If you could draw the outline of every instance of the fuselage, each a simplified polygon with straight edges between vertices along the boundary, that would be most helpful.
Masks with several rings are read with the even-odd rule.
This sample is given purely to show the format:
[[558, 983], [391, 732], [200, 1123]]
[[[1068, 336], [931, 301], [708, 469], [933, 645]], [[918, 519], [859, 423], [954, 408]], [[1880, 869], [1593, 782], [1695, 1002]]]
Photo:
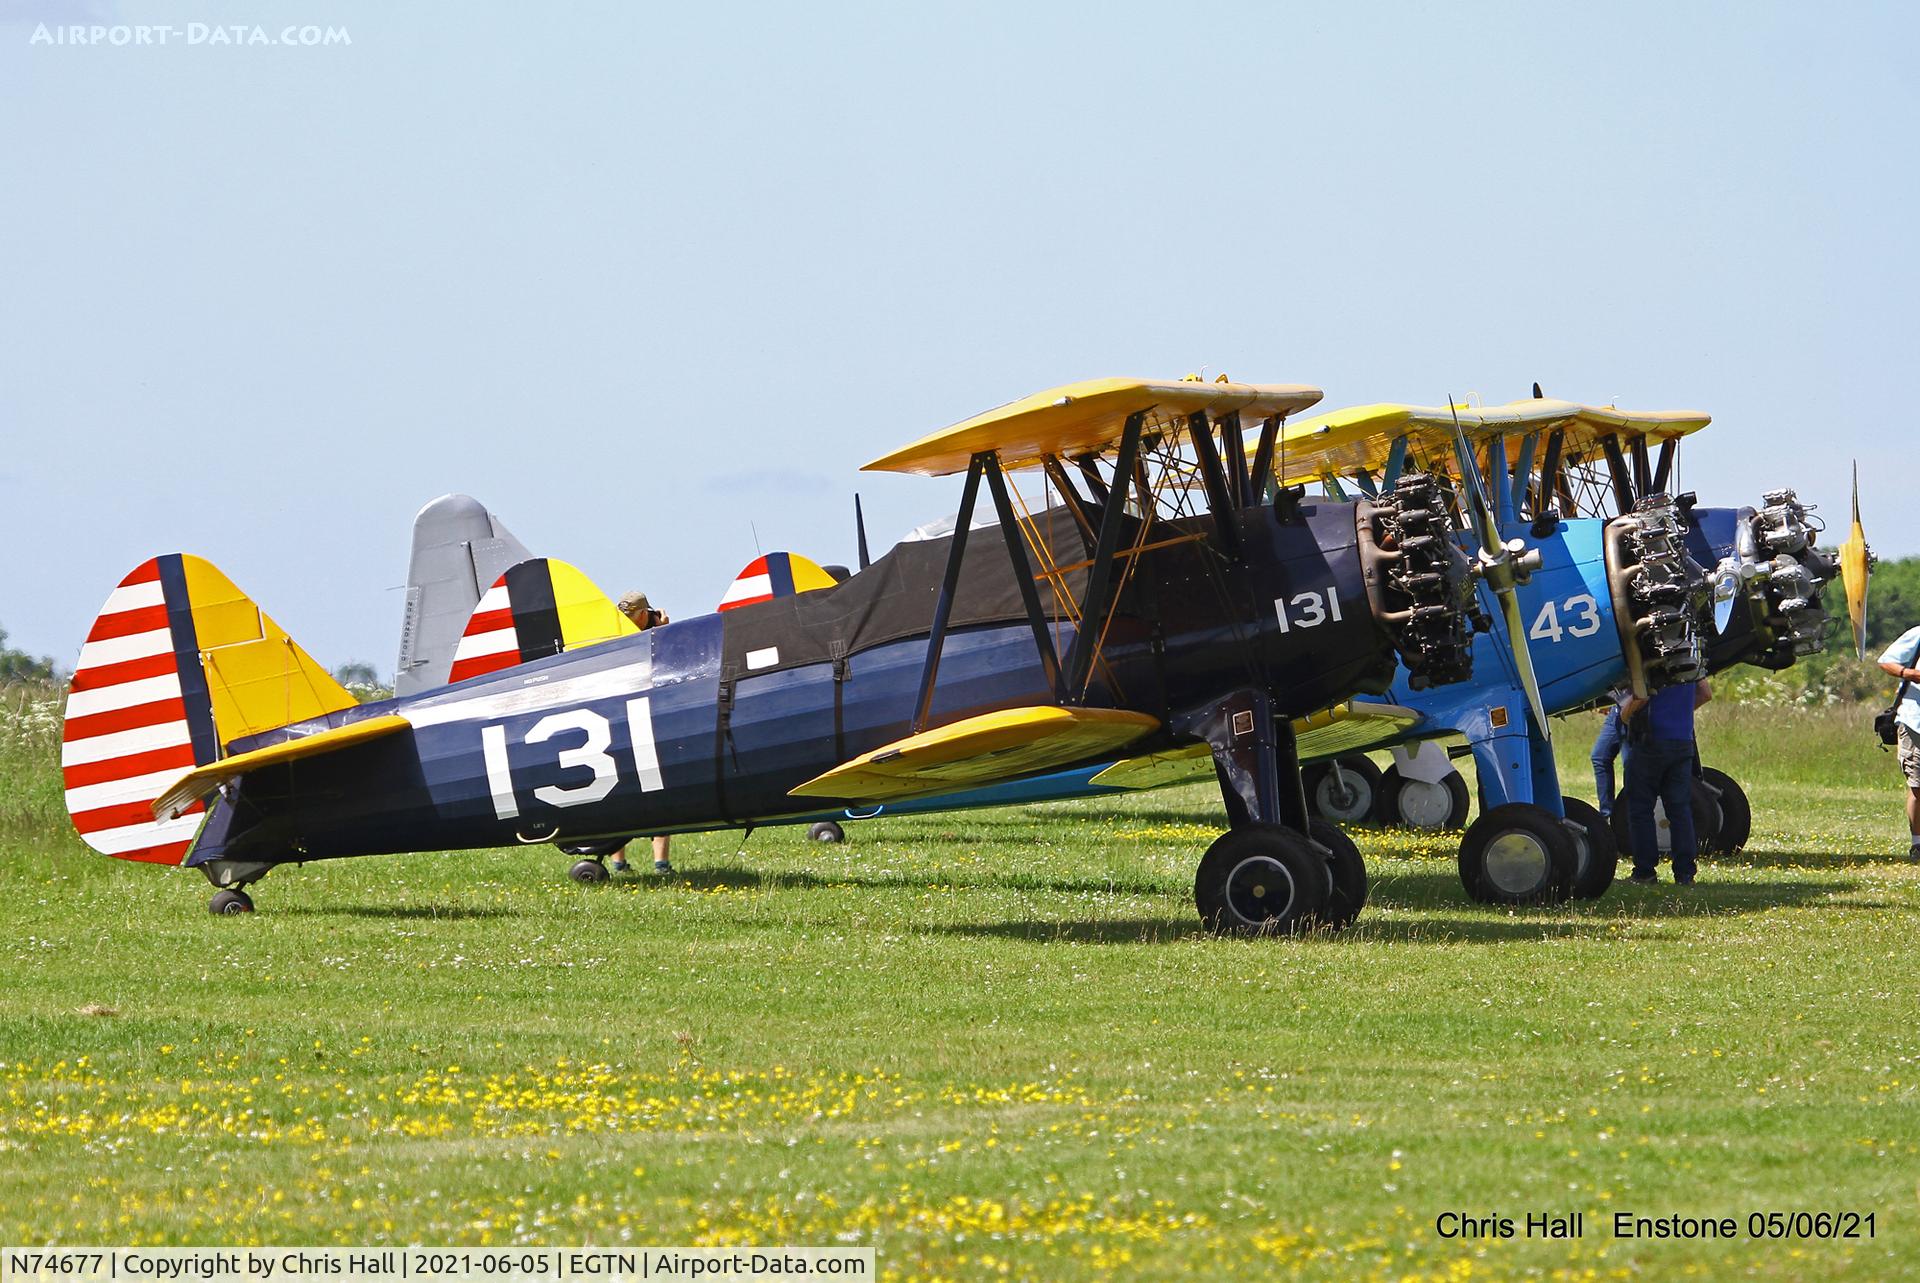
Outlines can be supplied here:
[[[911, 734], [948, 539], [903, 545], [838, 587], [691, 619], [410, 697], [361, 706], [227, 746], [241, 752], [375, 715], [401, 714], [412, 731], [249, 775], [219, 803], [190, 859], [295, 860], [733, 827], [821, 811], [820, 802], [789, 797], [796, 784]], [[1370, 608], [1354, 504], [1309, 501], [1284, 513], [1267, 504], [1236, 513], [1245, 556], [1230, 563], [1209, 543], [1210, 515], [1164, 524], [1126, 576], [1087, 701], [1167, 717], [1248, 684], [1267, 688], [1282, 716], [1302, 716], [1367, 690], [1385, 691], [1394, 671], [1392, 637]], [[929, 724], [936, 725], [1001, 708], [1057, 703], [997, 526], [971, 532], [951, 628], [943, 645]], [[1048, 600], [1055, 646], [1065, 655], [1076, 629]], [[1053, 510], [1054, 547], [1080, 547], [1070, 520]], [[1196, 538], [1164, 543], [1169, 527]], [[1086, 572], [1067, 570], [1068, 588]]]

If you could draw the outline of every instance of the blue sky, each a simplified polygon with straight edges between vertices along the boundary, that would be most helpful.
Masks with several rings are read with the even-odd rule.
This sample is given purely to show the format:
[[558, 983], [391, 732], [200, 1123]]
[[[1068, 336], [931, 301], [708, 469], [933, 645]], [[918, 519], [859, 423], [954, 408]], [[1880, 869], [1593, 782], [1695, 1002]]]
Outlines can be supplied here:
[[[325, 663], [394, 663], [411, 515], [447, 490], [479, 495], [535, 550], [575, 561], [610, 592], [640, 586], [676, 615], [706, 611], [759, 545], [850, 561], [856, 487], [879, 545], [953, 506], [957, 482], [856, 475], [858, 464], [926, 431], [1052, 384], [1101, 375], [1211, 373], [1324, 387], [1328, 404], [1526, 394], [1711, 411], [1717, 423], [1683, 451], [1683, 482], [1709, 502], [1744, 503], [1788, 483], [1844, 521], [1849, 460], [1859, 457], [1870, 536], [1885, 555], [1920, 551], [1920, 506], [1908, 498], [1916, 191], [1916, 19], [1896, 5], [747, 5], [391, 6], [285, 0], [270, 6], [0, 0], [0, 432], [0, 621], [17, 644], [68, 663], [109, 587], [147, 555], [179, 549], [215, 560]], [[327, 47], [35, 45], [38, 22], [343, 26], [352, 43]]]

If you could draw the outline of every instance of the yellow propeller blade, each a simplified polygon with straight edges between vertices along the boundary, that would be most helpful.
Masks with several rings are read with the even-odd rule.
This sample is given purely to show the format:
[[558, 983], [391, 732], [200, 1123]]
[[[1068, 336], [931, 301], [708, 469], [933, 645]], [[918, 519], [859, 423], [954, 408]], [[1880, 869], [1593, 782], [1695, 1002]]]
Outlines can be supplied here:
[[1849, 616], [1858, 657], [1864, 659], [1866, 655], [1866, 615], [1868, 586], [1873, 556], [1865, 537], [1860, 515], [1857, 460], [1853, 469], [1852, 520], [1849, 536], [1839, 549], [1841, 572]]
[[[1490, 581], [1501, 608], [1503, 621], [1516, 672], [1531, 709], [1535, 726], [1544, 741], [1550, 744], [1552, 734], [1531, 657], [1524, 620], [1511, 574]], [[1474, 455], [1466, 440], [1455, 407], [1453, 422], [1454, 449], [1463, 484], [1463, 503], [1474, 522], [1481, 545], [1483, 565], [1494, 565], [1487, 559], [1514, 554], [1502, 551], [1501, 533]], [[1449, 407], [1455, 405], [1449, 395]]]

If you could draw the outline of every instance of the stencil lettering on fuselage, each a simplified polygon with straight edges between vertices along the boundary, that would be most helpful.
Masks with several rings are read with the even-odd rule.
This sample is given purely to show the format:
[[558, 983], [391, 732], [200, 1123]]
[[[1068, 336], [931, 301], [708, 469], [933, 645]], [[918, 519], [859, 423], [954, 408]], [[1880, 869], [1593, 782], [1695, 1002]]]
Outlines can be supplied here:
[[1330, 585], [1323, 590], [1311, 590], [1286, 598], [1276, 598], [1274, 602], [1281, 632], [1315, 627], [1330, 621], [1340, 621], [1342, 617], [1336, 586]]
[[[563, 741], [553, 761], [523, 765], [521, 774], [549, 775], [556, 765], [569, 783], [535, 785], [529, 790], [534, 801], [563, 809], [603, 801], [621, 781], [622, 767], [610, 750], [614, 739], [609, 718], [587, 707], [546, 715], [527, 731], [522, 742], [534, 747], [557, 739]], [[504, 724], [483, 726], [481, 735], [489, 788], [497, 817], [506, 821], [520, 816], [519, 787], [507, 749], [508, 733]], [[650, 699], [644, 696], [629, 700], [626, 705], [632, 775], [643, 792], [659, 791], [663, 786], [652, 725]], [[565, 743], [576, 732], [581, 737], [578, 743]]]

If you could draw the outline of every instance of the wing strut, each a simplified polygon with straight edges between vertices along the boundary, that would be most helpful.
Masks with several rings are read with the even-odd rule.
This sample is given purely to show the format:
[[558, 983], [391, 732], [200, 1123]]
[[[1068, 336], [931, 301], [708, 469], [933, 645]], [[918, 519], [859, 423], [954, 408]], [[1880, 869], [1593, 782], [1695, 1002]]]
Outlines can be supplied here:
[[1044, 673], [1057, 698], [1064, 702], [1065, 696], [1056, 648], [1042, 608], [1027, 554], [1026, 537], [1014, 511], [997, 457], [987, 456], [984, 470], [990, 493], [1001, 525], [1009, 556], [1033, 633]]
[[1220, 421], [1223, 448], [1222, 461], [1228, 475], [1229, 486], [1236, 510], [1253, 503], [1252, 487], [1245, 450], [1244, 432], [1238, 411], [1233, 411], [1221, 416]]
[[1513, 511], [1517, 517], [1523, 510], [1530, 507], [1527, 501], [1531, 488], [1533, 462], [1538, 440], [1538, 432], [1528, 432], [1522, 437], [1518, 460], [1513, 464], [1509, 486]]
[[1604, 451], [1612, 481], [1619, 515], [1627, 515], [1633, 511], [1635, 502], [1632, 480], [1616, 434], [1610, 434], [1599, 439]]
[[[1241, 554], [1238, 525], [1234, 518], [1237, 507], [1232, 500], [1228, 479], [1217, 449], [1210, 420], [1204, 411], [1198, 411], [1188, 416], [1188, 434], [1197, 458], [1222, 549], [1231, 560], [1239, 560]], [[1234, 439], [1234, 433], [1228, 433], [1229, 440]]]
[[939, 596], [937, 600], [911, 730], [916, 735], [927, 727], [945, 638], [957, 587], [980, 481], [988, 455], [976, 454], [969, 461], [948, 559]]
[[1631, 444], [1632, 462], [1636, 493], [1643, 498], [1657, 492], [1653, 482], [1646, 437], [1643, 432], [1633, 437]]
[[1652, 493], [1663, 493], [1667, 492], [1678, 443], [1678, 438], [1671, 437], [1662, 442], [1652, 480]]
[[1107, 490], [1080, 617], [1067, 666], [1067, 698], [1076, 703], [1084, 699], [1112, 589], [1116, 559], [1124, 521], [1127, 490], [1123, 480], [1133, 472], [1139, 451], [1146, 413], [1137, 411], [1126, 418], [1115, 466], [1115, 483]]
[[[1540, 468], [1532, 511], [1537, 516], [1556, 503], [1559, 477], [1565, 435], [1564, 429], [1555, 428], [1548, 435], [1546, 452]], [[1569, 518], [1576, 515], [1569, 510], [1559, 515]]]
[[1250, 504], [1259, 501], [1273, 474], [1275, 450], [1283, 420], [1278, 414], [1266, 417], [1263, 421], [1251, 469], [1252, 488], [1248, 500]]

